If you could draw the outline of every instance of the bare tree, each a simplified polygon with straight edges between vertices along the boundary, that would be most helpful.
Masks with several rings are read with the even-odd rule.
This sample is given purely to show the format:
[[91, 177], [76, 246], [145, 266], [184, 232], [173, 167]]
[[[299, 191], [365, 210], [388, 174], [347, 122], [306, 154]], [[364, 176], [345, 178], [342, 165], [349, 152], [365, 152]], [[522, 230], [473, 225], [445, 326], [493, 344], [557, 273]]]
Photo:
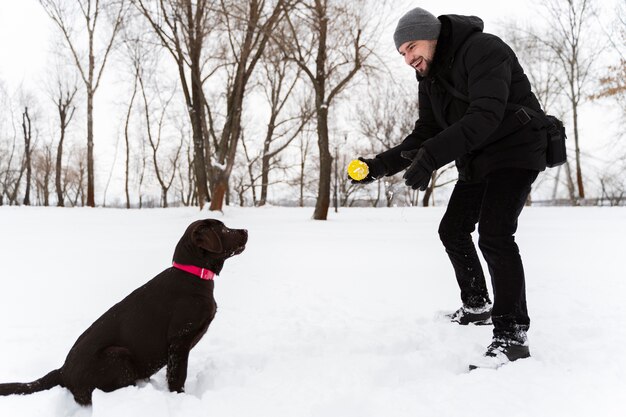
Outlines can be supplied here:
[[559, 101], [562, 90], [559, 80], [559, 71], [560, 63], [556, 57], [552, 54], [549, 46], [539, 40], [542, 35], [537, 33], [537, 29], [531, 26], [526, 28], [519, 27], [515, 21], [506, 23], [506, 39], [523, 65], [525, 73], [530, 81], [533, 91], [543, 109], [552, 114], [562, 114]]
[[143, 200], [144, 194], [143, 187], [146, 175], [147, 161], [147, 152], [145, 140], [142, 140], [140, 144], [141, 148], [141, 152], [136, 156], [136, 162], [135, 166], [137, 173], [138, 179], [137, 184], [138, 204], [138, 208], [143, 208]]
[[23, 163], [22, 154], [18, 141], [18, 129], [15, 122], [15, 117], [10, 96], [4, 84], [0, 83], [0, 108], [5, 111], [0, 112], [0, 205], [8, 204], [10, 205], [17, 204], [19, 188], [23, 175], [25, 167]]
[[623, 175], [624, 169], [623, 162], [619, 168], [619, 172], [617, 175], [608, 173], [603, 174], [600, 179], [601, 189], [601, 195], [600, 204], [603, 204], [606, 200], [610, 206], [616, 206], [623, 205], [626, 200], [626, 182]]
[[178, 162], [182, 147], [182, 136], [179, 145], [166, 157], [169, 161], [164, 162], [163, 153], [171, 150], [167, 145], [169, 141], [162, 141], [167, 129], [166, 122], [168, 118], [169, 106], [177, 92], [175, 87], [170, 88], [167, 98], [163, 99], [161, 91], [162, 86], [168, 84], [161, 79], [157, 81], [158, 74], [159, 51], [151, 43], [146, 34], [141, 32], [141, 27], [137, 28], [134, 26], [130, 28], [126, 27], [123, 34], [125, 48], [125, 59], [130, 65], [133, 80], [132, 94], [126, 111], [125, 132], [125, 146], [126, 150], [125, 177], [126, 206], [130, 207], [129, 179], [130, 175], [130, 120], [135, 99], [138, 93], [143, 104], [142, 113], [144, 121], [141, 128], [145, 133], [151, 150], [152, 160], [155, 175], [161, 189], [161, 206], [168, 207], [168, 192], [176, 176]]
[[[8, 118], [6, 119], [7, 125], [6, 130], [4, 134], [7, 139], [6, 146], [3, 157], [5, 161], [4, 167], [0, 181], [3, 193], [6, 198], [9, 205], [20, 205], [20, 191], [28, 168], [27, 155], [29, 160], [32, 153], [31, 147], [33, 146], [32, 135], [32, 128], [30, 125], [30, 114], [28, 110], [33, 104], [32, 97], [20, 89], [19, 106], [13, 102], [13, 98], [7, 95], [3, 100]], [[30, 192], [24, 194], [24, 199], [30, 204], [30, 198], [25, 198]], [[22, 141], [18, 140], [18, 136], [22, 136]]]
[[543, 5], [550, 28], [548, 34], [536, 37], [537, 41], [548, 47], [559, 64], [563, 77], [558, 78], [560, 86], [567, 97], [572, 114], [572, 124], [575, 149], [576, 179], [578, 190], [578, 197], [584, 200], [585, 194], [580, 154], [579, 113], [580, 107], [589, 96], [587, 89], [593, 79], [593, 66], [602, 50], [597, 44], [591, 45], [593, 30], [591, 26], [592, 19], [596, 14], [593, 0], [547, 0]]
[[18, 154], [19, 150], [17, 144], [17, 134], [12, 134], [10, 142], [6, 143], [6, 148], [2, 151], [3, 161], [2, 169], [0, 172], [0, 184], [2, 187], [2, 202], [4, 205], [4, 197], [8, 198], [6, 202], [10, 205], [18, 204], [18, 196], [20, 184], [21, 184], [25, 168], [25, 164], [20, 159]]
[[[186, 157], [186, 165], [179, 167], [178, 172], [178, 190], [181, 203], [185, 206], [190, 206], [194, 204], [194, 199], [198, 196], [194, 192], [196, 189], [194, 182], [193, 167], [193, 158], [191, 141], [187, 140], [186, 143], [184, 156]], [[184, 140], [188, 136], [181, 127], [180, 132], [181, 139]]]
[[214, 9], [218, 0], [161, 0], [157, 2], [142, 0], [130, 0], [148, 21], [163, 46], [173, 58], [176, 64], [192, 128], [193, 138], [193, 169], [195, 177], [196, 192], [199, 205], [202, 209], [205, 203], [211, 200], [208, 188], [207, 169], [205, 144], [207, 140], [206, 116], [205, 105], [206, 101], [203, 90], [203, 84], [212, 74], [204, 74], [205, 65], [206, 41], [216, 24]]
[[238, 158], [232, 174], [231, 175], [231, 181], [234, 180], [234, 185], [230, 187], [237, 195], [239, 200], [239, 205], [243, 207], [246, 201], [245, 195], [250, 189], [252, 197], [251, 202], [253, 206], [257, 205], [256, 183], [262, 175], [254, 168], [259, 161], [259, 155], [254, 155], [249, 151], [244, 130], [242, 128], [241, 139], [245, 160]]
[[[4, 205], [4, 199], [6, 190], [6, 186], [4, 180], [7, 168], [7, 163], [10, 157], [9, 149], [5, 127], [5, 112], [0, 110], [0, 206]], [[0, 108], [4, 110], [7, 106], [5, 105], [7, 97], [6, 89], [1, 79], [0, 81]]]
[[33, 154], [33, 175], [36, 188], [37, 204], [47, 206], [50, 204], [50, 184], [52, 176], [54, 173], [54, 161], [52, 147], [52, 143], [45, 143], [41, 148], [36, 150]]
[[606, 37], [617, 62], [609, 66], [600, 80], [600, 91], [591, 96], [593, 99], [612, 98], [621, 108], [623, 120], [626, 121], [626, 2], [622, 1], [622, 4], [616, 10], [616, 25], [614, 34], [608, 33]]
[[296, 106], [294, 111], [289, 111], [293, 106], [294, 93], [302, 75], [301, 69], [297, 66], [293, 69], [293, 62], [284, 59], [282, 52], [276, 44], [272, 43], [268, 49], [263, 61], [261, 76], [264, 80], [262, 84], [265, 97], [269, 106], [269, 117], [261, 155], [261, 194], [258, 206], [266, 205], [270, 172], [276, 165], [276, 159], [302, 132], [311, 119], [314, 113], [306, 101]]
[[30, 194], [32, 174], [32, 151], [31, 147], [32, 143], [32, 132], [31, 119], [26, 106], [22, 115], [22, 124], [24, 143], [24, 164], [26, 171], [26, 186], [23, 204], [26, 205], [30, 205]]
[[287, 18], [292, 35], [284, 46], [289, 57], [297, 63], [310, 83], [314, 94], [320, 164], [318, 192], [313, 218], [317, 220], [326, 220], [330, 203], [332, 160], [329, 141], [329, 109], [333, 103], [355, 77], [364, 67], [365, 62], [372, 56], [372, 49], [368, 46], [367, 31], [368, 22], [365, 15], [372, 5], [364, 1], [326, 0], [302, 0], [292, 15]]
[[151, 107], [148, 100], [144, 78], [141, 72], [138, 79], [144, 106], [145, 127], [149, 143], [152, 150], [152, 158], [154, 171], [161, 189], [161, 203], [162, 207], [168, 207], [168, 203], [167, 194], [176, 176], [177, 165], [183, 144], [182, 139], [178, 146], [173, 152], [173, 156], [169, 156], [169, 164], [166, 170], [162, 168], [159, 156], [159, 149], [162, 143], [163, 129], [168, 107], [174, 96], [173, 93], [162, 103], [158, 122], [156, 132], [153, 132], [151, 120]]
[[[131, 144], [131, 121], [134, 107], [139, 85], [139, 78], [145, 56], [145, 45], [149, 44], [148, 40], [143, 39], [140, 33], [134, 31], [136, 25], [125, 25], [121, 33], [123, 48], [123, 60], [127, 63], [126, 67], [130, 69], [130, 74], [132, 78], [132, 85], [130, 97], [127, 104], [124, 120], [124, 141], [125, 151], [124, 174], [124, 191], [127, 209], [131, 209], [130, 186]], [[152, 66], [152, 63], [147, 64]]]
[[235, 177], [235, 186], [233, 187], [238, 196], [239, 200], [239, 206], [244, 208], [245, 204], [245, 193], [251, 188], [251, 184], [245, 182], [245, 176], [241, 176]]
[[[116, 37], [121, 27], [123, 19], [127, 9], [126, 0], [117, 0], [110, 2], [101, 2], [97, 0], [39, 0], [45, 11], [61, 31], [66, 44], [70, 51], [73, 60], [80, 74], [86, 90], [87, 100], [87, 206], [95, 207], [94, 150], [94, 130], [93, 126], [94, 96], [100, 84], [101, 78]], [[101, 15], [108, 13], [111, 17], [111, 31], [106, 37], [102, 50], [96, 50], [96, 33], [101, 34], [99, 23]], [[77, 35], [76, 24], [73, 16], [77, 13], [81, 16], [87, 36], [87, 49], [85, 57], [80, 47], [83, 41]]]
[[133, 77], [133, 82], [132, 93], [127, 108], [124, 125], [125, 153], [125, 182], [124, 187], [126, 203], [126, 208], [131, 209], [129, 185], [130, 169], [130, 122], [135, 99], [137, 94], [138, 86], [138, 75], [139, 71], [135, 69], [135, 73]]
[[[290, 7], [291, 0], [275, 0], [271, 2], [260, 0], [201, 0], [194, 3], [187, 0], [160, 0], [158, 5], [141, 0], [131, 0], [148, 20], [164, 46], [169, 50], [177, 63], [194, 133], [194, 164], [198, 189], [197, 196], [202, 207], [205, 201], [211, 201], [210, 210], [222, 210], [229, 179], [234, 165], [237, 148], [241, 135], [244, 98], [254, 71], [278, 22]], [[203, 90], [206, 80], [219, 73], [225, 76], [225, 112], [217, 112]], [[214, 28], [221, 29], [213, 38], [223, 41], [212, 49], [213, 56], [203, 57], [206, 52], [207, 41]], [[205, 186], [207, 182], [207, 170], [211, 189], [211, 199]], [[209, 65], [210, 58], [215, 61], [215, 65]]]
[[221, 210], [228, 187], [228, 181], [234, 166], [238, 142], [241, 136], [242, 125], [241, 121], [245, 94], [254, 71], [263, 54], [267, 44], [282, 16], [287, 15], [292, 6], [292, 0], [275, 0], [270, 4], [263, 0], [234, 0], [228, 1], [220, 0], [220, 12], [226, 32], [230, 55], [235, 64], [228, 68], [228, 83], [226, 95], [226, 112], [223, 127], [218, 140], [214, 133], [215, 162], [212, 166], [212, 192], [211, 210]]
[[86, 182], [87, 170], [86, 163], [87, 159], [86, 157], [87, 149], [80, 147], [82, 148], [71, 148], [69, 152], [67, 163], [63, 170], [63, 181], [65, 192], [64, 199], [67, 200], [72, 207], [80, 206], [84, 206], [86, 202]]
[[304, 132], [302, 135], [298, 136], [298, 174], [294, 182], [298, 189], [298, 203], [299, 207], [304, 207], [305, 197], [305, 192], [312, 184], [312, 180], [310, 176], [307, 162], [308, 162], [310, 156], [312, 136], [308, 132]]
[[74, 115], [76, 108], [73, 104], [78, 88], [75, 82], [67, 82], [67, 78], [57, 74], [56, 87], [51, 94], [54, 101], [59, 119], [59, 126], [60, 136], [57, 148], [56, 156], [55, 177], [55, 188], [57, 196], [57, 206], [64, 207], [64, 186], [62, 185], [63, 151], [65, 141], [68, 127]]
[[[243, 195], [249, 188], [252, 193], [252, 202], [255, 207], [257, 205], [256, 186], [256, 181], [259, 179], [260, 175], [256, 174], [254, 168], [255, 163], [259, 161], [259, 156], [252, 156], [248, 149], [248, 147], [246, 143], [244, 131], [242, 129], [241, 137], [241, 141], [244, 152], [245, 160], [245, 168], [246, 174], [240, 176], [235, 187], [239, 196], [240, 206], [243, 206]], [[246, 175], [249, 178], [248, 184], [244, 179]]]

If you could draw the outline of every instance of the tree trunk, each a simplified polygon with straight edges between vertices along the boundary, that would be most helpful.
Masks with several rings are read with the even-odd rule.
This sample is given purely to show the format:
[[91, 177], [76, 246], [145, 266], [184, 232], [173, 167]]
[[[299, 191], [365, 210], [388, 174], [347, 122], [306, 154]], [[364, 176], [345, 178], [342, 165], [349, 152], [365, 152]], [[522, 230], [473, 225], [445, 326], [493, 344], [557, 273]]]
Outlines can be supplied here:
[[241, 130], [241, 114], [243, 103], [243, 89], [244, 87], [242, 82], [236, 82], [229, 107], [230, 118], [228, 117], [224, 127], [221, 144], [219, 151], [218, 160], [223, 168], [217, 168], [214, 181], [211, 204], [209, 210], [214, 211], [222, 211], [224, 202], [223, 200], [228, 188], [228, 183], [233, 166], [236, 154], [236, 150]]
[[269, 162], [270, 158], [266, 155], [264, 150], [264, 154], [262, 158], [262, 165], [261, 170], [262, 168], [261, 179], [261, 194], [258, 206], [264, 206], [267, 201], [267, 195], [269, 179]]
[[565, 165], [567, 181], [568, 194], [572, 205], [578, 205], [577, 199], [575, 193], [575, 187], [572, 179], [571, 172], [571, 168], [569, 162], [567, 162], [563, 165]]
[[578, 194], [579, 198], [584, 199], [585, 195], [581, 165], [580, 154], [579, 140], [578, 123], [578, 105], [573, 103], [573, 115], [574, 133], [575, 149], [576, 171], [576, 177], [578, 189]]
[[28, 109], [26, 106], [23, 116], [23, 123], [22, 123], [25, 145], [25, 151], [24, 149], [25, 157], [26, 179], [26, 186], [25, 195], [23, 203], [25, 205], [30, 205], [30, 194], [32, 174], [31, 148], [30, 150], [32, 135], [31, 126], [31, 122], [30, 117], [28, 113]]
[[130, 149], [129, 128], [130, 120], [133, 106], [137, 91], [137, 73], [134, 80], [133, 93], [130, 100], [127, 111], [124, 129], [125, 143], [125, 152], [126, 156], [125, 163], [125, 186], [124, 186], [126, 202], [126, 208], [130, 209], [131, 205], [130, 202], [129, 183], [130, 161]]
[[87, 206], [91, 207], [95, 207], [95, 196], [94, 173], [94, 145], [93, 122], [93, 104], [94, 92], [88, 88], [87, 95]]
[[44, 177], [43, 191], [44, 199], [44, 206], [47, 207], [49, 206], [49, 198], [50, 192], [49, 187], [50, 173], [49, 168], [47, 165], [46, 170]]
[[223, 176], [224, 175], [220, 175], [214, 180], [213, 197], [211, 201], [210, 211], [223, 211], [223, 204], [228, 188], [228, 179]]
[[[229, 117], [228, 117], [223, 130], [221, 145], [219, 150], [218, 161], [225, 168], [217, 168], [214, 181], [211, 204], [209, 210], [214, 211], [223, 211], [224, 199], [235, 159], [237, 146], [241, 131], [241, 117], [245, 84], [242, 78], [236, 77], [241, 81], [235, 81], [232, 94], [228, 108]], [[243, 73], [239, 76], [243, 77]]]
[[57, 196], [57, 207], [64, 207], [64, 196], [63, 189], [61, 181], [62, 169], [62, 164], [63, 146], [65, 135], [65, 128], [62, 123], [61, 129], [61, 133], [59, 143], [57, 149], [56, 161], [55, 180], [55, 184]]
[[261, 194], [260, 199], [258, 205], [263, 206], [266, 204], [269, 179], [270, 161], [271, 157], [269, 154], [271, 143], [272, 138], [274, 133], [275, 126], [276, 112], [271, 117], [269, 122], [263, 149], [262, 157], [261, 176]]
[[194, 149], [194, 157], [193, 164], [197, 190], [198, 200], [201, 210], [205, 203], [212, 200], [211, 194], [209, 194], [204, 145], [206, 132], [204, 130], [204, 105], [205, 101], [201, 83], [201, 74], [200, 51], [196, 51], [199, 53], [192, 55], [191, 72], [191, 85], [192, 101], [190, 111]]
[[305, 174], [305, 166], [306, 162], [304, 156], [301, 161], [300, 167], [299, 184], [299, 207], [304, 207], [304, 196]]
[[558, 166], [555, 178], [554, 185], [552, 193], [552, 201], [555, 202], [557, 198], [558, 189], [560, 176], [562, 166]]
[[164, 208], [168, 208], [168, 201], [167, 197], [168, 187], [162, 186], [161, 188], [162, 196], [161, 201], [163, 209]]
[[328, 109], [323, 105], [318, 105], [317, 118], [318, 127], [317, 131], [318, 135], [318, 143], [320, 163], [320, 173], [316, 206], [314, 212], [313, 219], [318, 220], [326, 220], [328, 215], [328, 211], [330, 204], [331, 178], [332, 164], [333, 159], [330, 152], [329, 147], [328, 120]]

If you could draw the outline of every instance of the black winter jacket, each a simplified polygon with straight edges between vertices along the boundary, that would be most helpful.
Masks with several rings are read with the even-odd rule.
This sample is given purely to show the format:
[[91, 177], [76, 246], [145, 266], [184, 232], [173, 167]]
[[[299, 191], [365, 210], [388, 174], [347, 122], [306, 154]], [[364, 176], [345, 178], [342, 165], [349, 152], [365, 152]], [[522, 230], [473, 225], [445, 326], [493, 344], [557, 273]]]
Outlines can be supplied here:
[[[540, 171], [545, 169], [547, 138], [543, 120], [532, 119], [529, 123], [522, 124], [513, 110], [506, 110], [507, 103], [516, 103], [541, 112], [540, 105], [531, 90], [530, 84], [512, 49], [496, 36], [482, 32], [483, 20], [473, 16], [446, 15], [438, 17], [442, 25], [432, 65], [426, 78], [418, 76], [419, 88], [419, 117], [412, 132], [397, 146], [377, 155], [383, 162], [389, 176], [407, 168], [410, 162], [400, 156], [400, 152], [424, 147], [434, 159], [437, 169], [455, 160], [460, 179], [467, 181], [481, 180], [488, 173], [500, 168], [522, 168]], [[442, 86], [441, 77], [462, 94], [469, 97], [470, 103], [454, 97]]]

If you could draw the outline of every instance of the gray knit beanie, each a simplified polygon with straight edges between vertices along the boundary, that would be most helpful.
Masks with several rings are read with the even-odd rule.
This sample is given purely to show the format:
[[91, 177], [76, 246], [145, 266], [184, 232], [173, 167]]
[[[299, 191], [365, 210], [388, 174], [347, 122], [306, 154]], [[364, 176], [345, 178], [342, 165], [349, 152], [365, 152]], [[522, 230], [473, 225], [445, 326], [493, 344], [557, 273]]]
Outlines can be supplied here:
[[400, 46], [406, 42], [417, 40], [433, 40], [438, 39], [441, 27], [441, 23], [434, 15], [423, 9], [418, 7], [411, 10], [401, 17], [393, 35], [396, 48], [399, 50]]

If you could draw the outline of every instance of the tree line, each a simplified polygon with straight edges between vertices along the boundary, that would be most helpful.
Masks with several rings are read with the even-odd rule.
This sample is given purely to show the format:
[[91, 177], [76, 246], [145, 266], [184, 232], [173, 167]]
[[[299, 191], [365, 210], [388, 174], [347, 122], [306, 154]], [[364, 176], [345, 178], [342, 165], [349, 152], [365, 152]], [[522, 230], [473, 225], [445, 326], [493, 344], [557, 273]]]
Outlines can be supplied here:
[[[399, 80], [386, 70], [387, 59], [379, 53], [383, 28], [389, 26], [390, 4], [364, 0], [113, 0], [38, 0], [56, 31], [57, 65], [46, 74], [45, 100], [22, 87], [12, 91], [0, 81], [0, 205], [104, 206], [111, 178], [122, 178], [123, 189], [115, 204], [130, 207], [190, 205], [222, 211], [224, 204], [254, 205], [291, 204], [314, 206], [313, 219], [326, 220], [330, 206], [359, 206], [432, 205], [456, 177], [451, 165], [435, 172], [428, 190], [422, 194], [406, 189], [398, 175], [362, 188], [352, 185], [345, 173], [345, 165], [355, 156], [375, 154], [399, 142], [411, 130], [417, 116], [417, 86], [413, 79]], [[569, 163], [542, 176], [540, 186], [551, 191], [543, 200], [573, 204], [622, 204], [626, 185], [622, 178], [626, 153], [607, 152], [606, 162], [582, 153], [580, 143], [592, 139], [581, 136], [579, 113], [587, 101], [599, 101], [621, 109], [621, 126], [626, 120], [626, 59], [626, 9], [619, 4], [610, 25], [599, 25], [600, 6], [589, 0], [550, 0], [540, 3], [549, 24], [523, 27], [511, 21], [498, 34], [511, 44], [525, 68], [543, 108], [565, 119], [569, 135]], [[97, 183], [95, 164], [100, 160], [93, 145], [103, 140], [94, 129], [95, 108], [105, 72], [117, 74], [118, 140], [116, 152], [124, 169], [114, 164], [102, 191], [102, 169]], [[584, 187], [592, 186], [592, 198]]]

